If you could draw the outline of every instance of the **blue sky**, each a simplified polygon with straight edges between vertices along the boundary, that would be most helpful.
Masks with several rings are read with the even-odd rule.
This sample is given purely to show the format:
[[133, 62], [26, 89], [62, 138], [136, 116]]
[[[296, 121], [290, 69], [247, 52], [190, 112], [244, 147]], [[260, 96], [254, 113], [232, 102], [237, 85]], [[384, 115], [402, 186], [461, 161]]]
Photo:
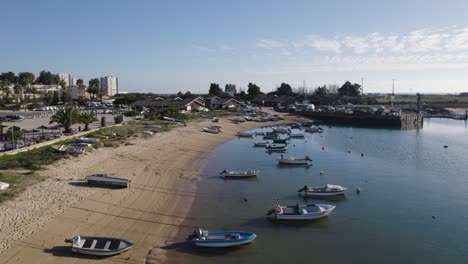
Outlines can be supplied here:
[[108, 75], [118, 76], [121, 91], [138, 92], [172, 93], [189, 90], [196, 93], [207, 92], [210, 82], [232, 83], [245, 88], [250, 81], [256, 83], [265, 91], [270, 91], [283, 81], [297, 87], [305, 81], [310, 88], [325, 84], [340, 84], [347, 80], [359, 83], [363, 77], [365, 92], [390, 92], [393, 78], [396, 92], [450, 93], [468, 91], [468, 1], [370, 1], [215, 1], [106, 1], [51, 1], [5, 1], [1, 2], [2, 12], [0, 19], [2, 30], [0, 57], [0, 71], [25, 71], [38, 72], [44, 69], [54, 72], [64, 72], [86, 79]]

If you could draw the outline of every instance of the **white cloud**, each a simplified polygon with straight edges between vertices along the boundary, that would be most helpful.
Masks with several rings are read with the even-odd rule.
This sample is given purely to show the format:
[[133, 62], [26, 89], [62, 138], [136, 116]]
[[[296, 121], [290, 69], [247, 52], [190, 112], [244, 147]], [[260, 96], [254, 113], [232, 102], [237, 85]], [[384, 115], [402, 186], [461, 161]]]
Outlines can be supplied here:
[[281, 48], [288, 46], [288, 44], [281, 41], [274, 40], [270, 39], [261, 38], [256, 40], [256, 46], [262, 48], [268, 49]]
[[215, 51], [215, 49], [200, 45], [191, 45], [191, 48], [194, 49], [205, 52], [211, 52]]
[[341, 45], [339, 41], [332, 39], [328, 39], [320, 37], [314, 35], [310, 35], [305, 37], [304, 46], [307, 46], [312, 47], [320, 51], [330, 51], [338, 53], [342, 52], [341, 51]]
[[370, 46], [371, 45], [368, 39], [367, 38], [359, 37], [345, 37], [345, 39], [343, 41], [344, 45], [345, 45], [348, 47], [353, 49], [356, 53], [360, 54], [366, 52]]

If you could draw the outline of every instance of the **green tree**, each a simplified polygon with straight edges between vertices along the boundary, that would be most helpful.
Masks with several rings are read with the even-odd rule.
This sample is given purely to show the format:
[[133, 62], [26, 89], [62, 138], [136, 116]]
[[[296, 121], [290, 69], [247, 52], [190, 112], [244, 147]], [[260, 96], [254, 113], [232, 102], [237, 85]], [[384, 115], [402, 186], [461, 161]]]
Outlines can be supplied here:
[[285, 83], [281, 83], [280, 87], [277, 88], [276, 95], [281, 96], [291, 96], [293, 95], [293, 91], [291, 86], [289, 84]]
[[49, 71], [41, 71], [37, 80], [38, 83], [45, 85], [50, 85], [58, 83], [55, 81], [57, 81], [54, 75]]
[[43, 100], [44, 105], [49, 105], [53, 103], [54, 99], [54, 93], [50, 92], [49, 92], [42, 97], [42, 102]]
[[100, 83], [99, 79], [95, 78], [90, 80], [89, 81], [89, 85], [87, 91], [89, 93], [93, 96], [91, 97], [94, 98], [100, 93]]
[[189, 98], [193, 96], [193, 95], [190, 91], [186, 91], [183, 95], [182, 98], [185, 98], [183, 99], [188, 98]]
[[85, 84], [84, 83], [83, 79], [78, 79], [76, 83], [77, 85], [77, 86], [81, 87]]
[[85, 125], [84, 130], [85, 131], [89, 130], [89, 123], [90, 125], [93, 121], [94, 122], [99, 120], [90, 112], [83, 112], [79, 114], [79, 123], [83, 124]]
[[0, 74], [0, 81], [7, 83], [9, 83], [9, 85], [14, 84], [16, 84], [18, 81], [18, 77], [14, 74], [16, 73], [10, 72], [5, 72]]
[[313, 93], [314, 96], [326, 96], [328, 93], [328, 89], [326, 85], [322, 85], [324, 86], [320, 86], [315, 89]]
[[234, 96], [237, 92], [236, 85], [232, 84], [226, 84], [225, 87], [225, 92], [229, 92], [227, 91], [232, 90], [234, 91]]
[[223, 92], [219, 85], [220, 84], [215, 83], [211, 83], [210, 85], [209, 92], [210, 95], [221, 96]]
[[260, 87], [255, 84], [251, 83], [249, 83], [247, 93], [248, 91], [248, 97], [252, 99], [253, 98], [262, 94], [263, 94], [260, 89]]
[[80, 117], [77, 109], [74, 108], [70, 106], [66, 105], [63, 109], [59, 110], [55, 115], [51, 116], [49, 124], [51, 124], [55, 122], [64, 127], [66, 133], [70, 133], [71, 131], [71, 126], [75, 124], [80, 123]]
[[53, 93], [53, 97], [52, 104], [59, 104], [57, 103], [61, 100], [60, 99], [58, 91], [54, 91]]
[[22, 72], [18, 74], [18, 83], [24, 87], [25, 87], [33, 83], [35, 79], [35, 77], [33, 73], [29, 72]]
[[348, 81], [346, 81], [338, 90], [338, 94], [341, 96], [345, 96], [354, 97], [359, 96], [360, 92], [361, 85], [356, 83], [352, 84]]

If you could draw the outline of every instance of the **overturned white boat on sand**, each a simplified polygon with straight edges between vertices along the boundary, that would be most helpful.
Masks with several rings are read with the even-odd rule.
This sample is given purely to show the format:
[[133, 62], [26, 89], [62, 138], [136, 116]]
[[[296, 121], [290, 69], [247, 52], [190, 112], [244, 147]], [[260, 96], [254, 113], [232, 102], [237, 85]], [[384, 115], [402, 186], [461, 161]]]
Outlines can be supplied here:
[[248, 244], [252, 242], [256, 238], [256, 234], [250, 232], [240, 231], [230, 231], [214, 232], [210, 232], [197, 228], [188, 238], [188, 242], [195, 246], [202, 247], [209, 247], [218, 248], [238, 246]]
[[91, 185], [102, 185], [112, 187], [118, 187], [125, 188], [129, 187], [130, 180], [122, 178], [111, 177], [106, 174], [96, 174], [85, 177], [85, 182]]
[[117, 238], [104, 237], [82, 236], [76, 236], [71, 239], [65, 239], [65, 243], [72, 243], [71, 247], [72, 251], [82, 254], [97, 256], [110, 256], [119, 254], [129, 250], [133, 245], [132, 243], [126, 240]]
[[300, 204], [285, 206], [281, 205], [277, 202], [275, 206], [270, 210], [267, 213], [268, 216], [272, 215], [276, 220], [312, 220], [328, 216], [335, 208], [335, 206], [326, 204]]
[[342, 195], [346, 192], [347, 188], [342, 186], [338, 185], [327, 184], [327, 185], [320, 187], [310, 187], [306, 185], [302, 188], [297, 191], [300, 192], [304, 192], [305, 197], [306, 196], [333, 196]]

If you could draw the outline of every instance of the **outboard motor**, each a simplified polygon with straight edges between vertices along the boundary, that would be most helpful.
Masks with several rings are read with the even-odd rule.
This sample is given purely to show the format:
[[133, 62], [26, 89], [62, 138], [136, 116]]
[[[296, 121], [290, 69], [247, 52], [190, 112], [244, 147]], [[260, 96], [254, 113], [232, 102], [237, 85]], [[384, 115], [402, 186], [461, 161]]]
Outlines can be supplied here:
[[298, 192], [300, 192], [304, 191], [308, 189], [308, 187], [306, 184], [304, 187], [298, 190]]

